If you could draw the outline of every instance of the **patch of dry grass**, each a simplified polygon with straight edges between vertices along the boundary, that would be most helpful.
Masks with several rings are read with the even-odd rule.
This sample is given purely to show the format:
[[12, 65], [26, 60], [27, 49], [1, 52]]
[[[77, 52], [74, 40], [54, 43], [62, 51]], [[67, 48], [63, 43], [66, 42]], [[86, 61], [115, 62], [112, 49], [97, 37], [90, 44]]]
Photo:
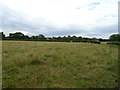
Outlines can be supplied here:
[[56, 42], [44, 42], [24, 41], [3, 41], [3, 87], [28, 88], [28, 87], [35, 88], [87, 88], [107, 88], [111, 87], [112, 88], [117, 87], [118, 79], [118, 47], [114, 45], [100, 44], [80, 43], [76, 43]]

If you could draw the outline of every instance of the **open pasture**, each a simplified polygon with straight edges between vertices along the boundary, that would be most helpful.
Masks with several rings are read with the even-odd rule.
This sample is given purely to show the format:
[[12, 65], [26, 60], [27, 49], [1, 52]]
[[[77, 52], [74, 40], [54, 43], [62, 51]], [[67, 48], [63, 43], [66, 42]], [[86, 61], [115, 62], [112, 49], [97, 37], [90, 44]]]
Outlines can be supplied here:
[[118, 86], [118, 46], [114, 45], [109, 45], [104, 43], [100, 44], [86, 43], [82, 43], [52, 42], [47, 42], [27, 41], [3, 41], [2, 52], [2, 58], [3, 87], [6, 88], [56, 88], [106, 88], [114, 88]]

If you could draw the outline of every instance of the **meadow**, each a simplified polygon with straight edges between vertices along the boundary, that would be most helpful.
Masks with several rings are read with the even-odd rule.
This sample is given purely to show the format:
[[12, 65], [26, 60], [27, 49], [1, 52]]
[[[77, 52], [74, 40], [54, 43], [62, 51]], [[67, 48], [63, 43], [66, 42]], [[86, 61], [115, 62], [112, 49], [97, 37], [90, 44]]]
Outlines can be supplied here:
[[3, 41], [2, 44], [2, 80], [3, 88], [113, 88], [118, 87], [118, 46], [116, 45], [110, 45], [105, 43], [99, 44], [90, 43], [86, 43], [58, 42], [49, 42], [29, 41]]

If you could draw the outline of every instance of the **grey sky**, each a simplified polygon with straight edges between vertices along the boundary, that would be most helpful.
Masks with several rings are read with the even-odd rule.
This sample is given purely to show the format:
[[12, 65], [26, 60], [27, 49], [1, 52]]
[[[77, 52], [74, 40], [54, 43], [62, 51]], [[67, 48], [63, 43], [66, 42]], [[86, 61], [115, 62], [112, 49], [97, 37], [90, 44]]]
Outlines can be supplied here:
[[0, 26], [3, 25], [3, 28], [0, 30], [6, 33], [7, 34], [11, 32], [15, 32], [19, 31], [25, 34], [30, 35], [34, 35], [43, 34], [46, 36], [56, 36], [73, 35], [90, 37], [107, 38], [112, 34], [114, 33], [118, 33], [118, 0], [70, 0], [2, 0], [0, 6], [0, 21], [3, 20], [2, 25], [1, 23]]

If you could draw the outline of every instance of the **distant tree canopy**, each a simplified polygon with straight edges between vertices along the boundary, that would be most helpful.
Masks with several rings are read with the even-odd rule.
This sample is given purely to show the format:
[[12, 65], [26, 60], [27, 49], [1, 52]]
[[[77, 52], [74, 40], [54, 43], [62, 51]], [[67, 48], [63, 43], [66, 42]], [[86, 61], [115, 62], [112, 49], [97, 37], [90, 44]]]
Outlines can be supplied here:
[[78, 37], [74, 35], [75, 36], [69, 36], [71, 35], [60, 37], [62, 36], [54, 37], [46, 37], [42, 34], [37, 35], [35, 36], [36, 35], [30, 36], [24, 35], [24, 34], [20, 32], [10, 33], [9, 36], [6, 37], [4, 33], [2, 32], [0, 32], [0, 39], [7, 40], [22, 40], [37, 41], [43, 41], [58, 42], [87, 42], [94, 43], [98, 43], [106, 41], [120, 41], [120, 34], [114, 34], [109, 37], [109, 39], [96, 38], [94, 37], [95, 38], [90, 38], [78, 36]]
[[110, 36], [109, 39], [112, 41], [120, 41], [120, 34], [114, 34]]
[[11, 33], [9, 34], [9, 38], [19, 40], [23, 40], [21, 39], [25, 40], [23, 39], [29, 39], [29, 36], [25, 35], [24, 34], [20, 32], [15, 32], [17, 33]]
[[0, 40], [5, 38], [5, 34], [2, 32], [0, 32]]
[[40, 34], [38, 35], [38, 39], [44, 41], [42, 40], [46, 40], [46, 37], [44, 35]]

